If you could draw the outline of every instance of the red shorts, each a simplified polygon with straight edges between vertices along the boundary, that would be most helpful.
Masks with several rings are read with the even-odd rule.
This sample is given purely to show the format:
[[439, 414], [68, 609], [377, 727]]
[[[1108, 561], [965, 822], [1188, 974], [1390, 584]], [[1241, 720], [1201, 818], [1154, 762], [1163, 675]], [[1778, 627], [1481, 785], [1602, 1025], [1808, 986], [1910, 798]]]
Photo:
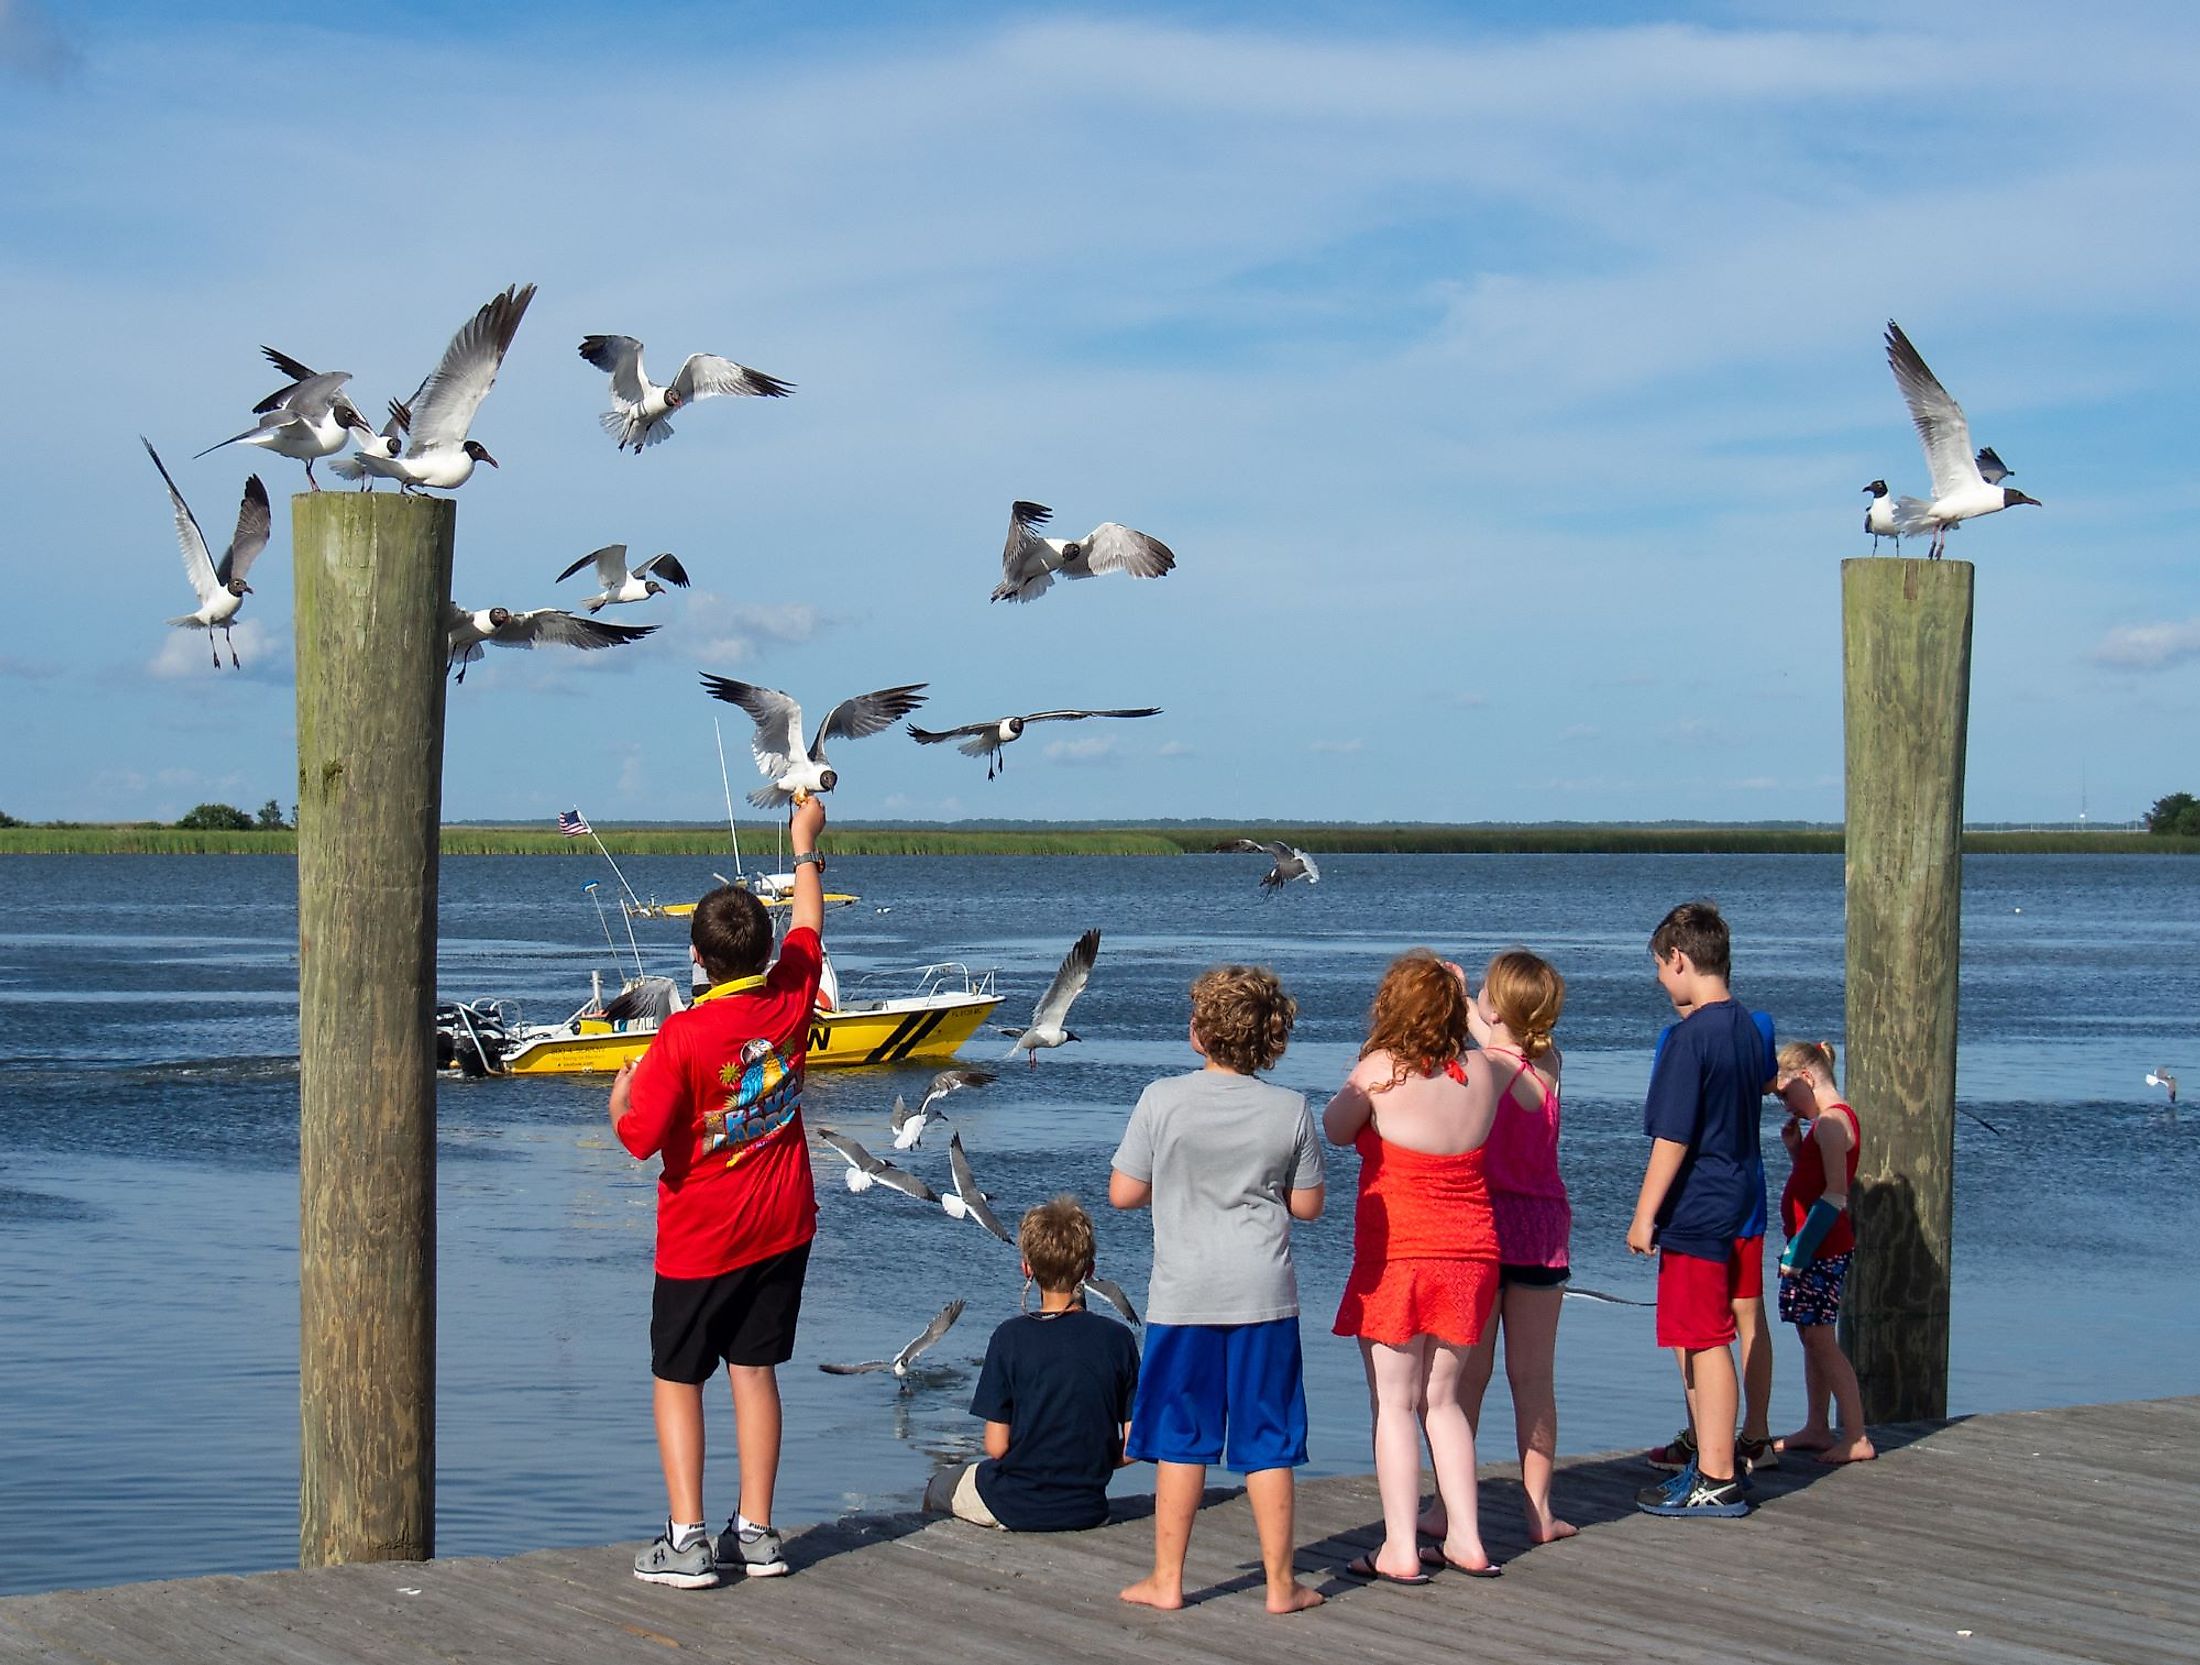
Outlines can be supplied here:
[[1666, 1249], [1660, 1253], [1656, 1318], [1657, 1345], [1701, 1352], [1730, 1344], [1738, 1337], [1732, 1303], [1743, 1297], [1742, 1282], [1746, 1267], [1757, 1282], [1757, 1293], [1761, 1298], [1761, 1240], [1757, 1240], [1760, 1252], [1753, 1262], [1737, 1252], [1724, 1260], [1713, 1260]]
[[1733, 1263], [1735, 1270], [1731, 1297], [1736, 1300], [1751, 1299], [1762, 1300], [1764, 1295], [1763, 1264], [1764, 1236], [1735, 1239], [1733, 1246]]

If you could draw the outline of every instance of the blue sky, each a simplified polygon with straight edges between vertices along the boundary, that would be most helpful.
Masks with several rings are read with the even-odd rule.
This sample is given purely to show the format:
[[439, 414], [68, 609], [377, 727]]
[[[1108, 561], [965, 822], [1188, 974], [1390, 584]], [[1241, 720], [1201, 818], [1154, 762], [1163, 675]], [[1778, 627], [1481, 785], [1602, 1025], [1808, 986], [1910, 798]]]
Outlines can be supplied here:
[[[495, 653], [451, 696], [446, 805], [452, 817], [710, 817], [718, 782], [702, 668], [786, 688], [810, 706], [885, 683], [930, 680], [938, 725], [1058, 705], [1164, 705], [1164, 719], [1027, 737], [999, 782], [956, 754], [883, 737], [842, 748], [841, 817], [1838, 818], [1841, 805], [1838, 562], [1860, 553], [1864, 481], [1921, 488], [1925, 469], [1877, 341], [1895, 316], [2043, 507], [1965, 527], [1953, 548], [1979, 565], [1968, 813], [1982, 820], [2125, 817], [2196, 778], [2189, 739], [2200, 711], [2200, 571], [2190, 557], [2200, 182], [2200, 26], [2186, 7], [1954, 7], [1600, 7], [1458, 6], [370, 8], [362, 11], [0, 1], [0, 301], [11, 326], [0, 562], [49, 597], [0, 644], [9, 726], [0, 807], [22, 817], [166, 818], [203, 799], [293, 797], [288, 498], [301, 470], [236, 449], [190, 462], [271, 387], [257, 344], [351, 371], [367, 407], [409, 389], [476, 305], [511, 281], [542, 288], [475, 430], [505, 464], [460, 491], [457, 597], [471, 605], [577, 602], [553, 574], [601, 542], [679, 553], [696, 587], [619, 615], [667, 627], [639, 648], [593, 656]], [[213, 532], [255, 466], [278, 498], [277, 533], [237, 632], [246, 670], [213, 674], [201, 639], [162, 627], [187, 596], [143, 431]], [[618, 456], [594, 423], [607, 389], [573, 349], [591, 331], [640, 335], [661, 374], [691, 350], [718, 351], [797, 382], [793, 399], [708, 404], [642, 459]], [[1009, 501], [1044, 500], [1072, 532], [1118, 518], [1167, 540], [1181, 561], [1167, 580], [1064, 586], [1030, 608], [988, 607]]]

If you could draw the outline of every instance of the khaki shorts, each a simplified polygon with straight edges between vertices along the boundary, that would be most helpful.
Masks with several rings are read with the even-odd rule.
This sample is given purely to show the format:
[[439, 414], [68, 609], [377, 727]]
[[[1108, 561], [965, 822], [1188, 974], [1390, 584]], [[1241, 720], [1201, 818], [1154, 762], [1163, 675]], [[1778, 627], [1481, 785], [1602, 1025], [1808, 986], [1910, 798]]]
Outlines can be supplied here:
[[955, 1471], [946, 1471], [934, 1476], [927, 1488], [923, 1505], [926, 1512], [946, 1514], [975, 1525], [997, 1530], [1005, 1530], [987, 1507], [978, 1490], [976, 1479], [977, 1463], [970, 1463]]

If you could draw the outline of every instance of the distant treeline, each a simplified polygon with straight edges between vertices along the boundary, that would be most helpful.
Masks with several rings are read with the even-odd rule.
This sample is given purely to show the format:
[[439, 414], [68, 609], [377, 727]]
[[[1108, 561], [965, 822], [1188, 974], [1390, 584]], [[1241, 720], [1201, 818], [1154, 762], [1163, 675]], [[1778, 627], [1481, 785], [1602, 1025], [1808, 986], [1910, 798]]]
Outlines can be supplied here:
[[[1839, 854], [1844, 844], [1839, 829], [1718, 826], [1340, 825], [1293, 827], [1261, 823], [1244, 826], [1242, 835], [1264, 841], [1279, 840], [1313, 853]], [[1190, 826], [1180, 823], [1162, 827], [1041, 828], [839, 825], [827, 830], [826, 849], [843, 854], [886, 856], [1163, 856], [1205, 852], [1241, 831], [1224, 824]], [[0, 854], [294, 854], [294, 831], [186, 829], [150, 825], [0, 826]], [[2200, 854], [2200, 837], [2124, 831], [1978, 830], [1965, 834], [1965, 851], [1976, 854]], [[445, 855], [595, 855], [595, 841], [541, 828], [467, 825], [444, 827], [440, 844]], [[729, 847], [722, 827], [596, 829], [615, 855], [727, 856]], [[747, 838], [743, 854], [751, 862], [772, 848], [768, 839]]]

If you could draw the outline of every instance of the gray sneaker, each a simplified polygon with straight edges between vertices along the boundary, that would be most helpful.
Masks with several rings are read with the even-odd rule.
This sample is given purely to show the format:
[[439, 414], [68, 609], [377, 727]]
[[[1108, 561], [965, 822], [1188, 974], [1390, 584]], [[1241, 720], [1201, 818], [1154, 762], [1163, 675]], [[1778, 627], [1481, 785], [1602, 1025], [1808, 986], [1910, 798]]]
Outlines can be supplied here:
[[717, 1539], [716, 1557], [718, 1565], [730, 1572], [737, 1569], [750, 1577], [774, 1577], [784, 1575], [790, 1570], [784, 1558], [781, 1536], [775, 1529], [768, 1527], [739, 1528], [738, 1520], [730, 1520]]
[[697, 1533], [693, 1539], [676, 1546], [673, 1540], [671, 1524], [668, 1520], [665, 1531], [634, 1558], [634, 1575], [643, 1581], [685, 1589], [707, 1588], [719, 1583], [718, 1561], [708, 1532]]

